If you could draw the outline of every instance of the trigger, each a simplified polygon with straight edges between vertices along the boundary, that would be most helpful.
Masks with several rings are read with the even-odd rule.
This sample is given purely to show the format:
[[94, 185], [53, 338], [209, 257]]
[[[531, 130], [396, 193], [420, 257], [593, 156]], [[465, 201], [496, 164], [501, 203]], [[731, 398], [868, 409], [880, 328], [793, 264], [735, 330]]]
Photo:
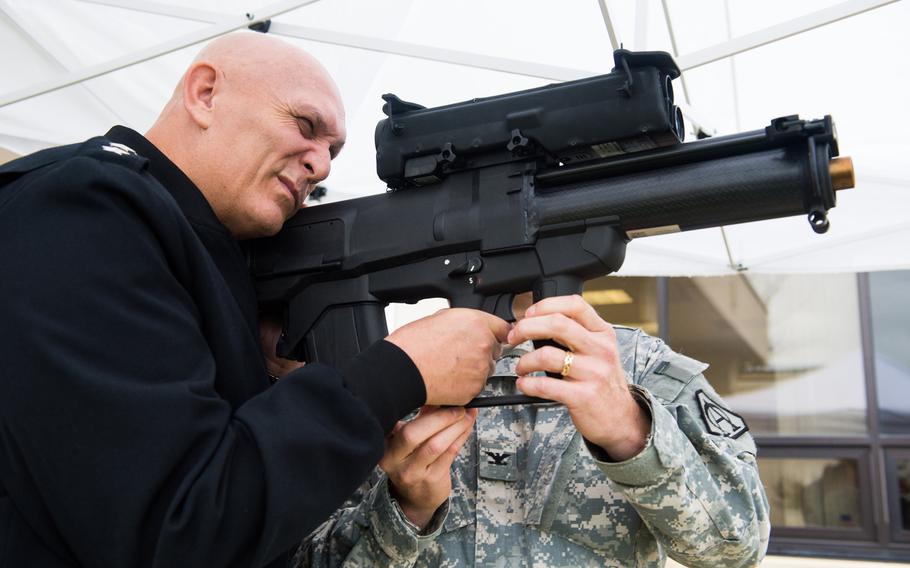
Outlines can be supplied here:
[[511, 293], [506, 293], [493, 296], [489, 296], [484, 299], [482, 310], [496, 316], [508, 322], [514, 322], [515, 318], [513, 312], [512, 307], [515, 294]]

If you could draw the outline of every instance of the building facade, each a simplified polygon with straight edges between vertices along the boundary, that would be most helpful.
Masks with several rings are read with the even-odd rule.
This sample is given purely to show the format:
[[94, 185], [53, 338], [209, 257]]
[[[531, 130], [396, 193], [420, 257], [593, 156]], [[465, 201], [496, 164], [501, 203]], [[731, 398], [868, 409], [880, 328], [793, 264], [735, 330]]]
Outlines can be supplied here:
[[584, 295], [608, 321], [640, 327], [665, 339], [675, 350], [712, 364], [705, 374], [731, 407], [745, 418], [759, 446], [759, 466], [772, 508], [771, 553], [780, 554], [910, 560], [910, 301], [910, 270], [861, 274], [783, 275], [738, 274], [734, 276], [683, 278], [606, 277], [587, 282]]

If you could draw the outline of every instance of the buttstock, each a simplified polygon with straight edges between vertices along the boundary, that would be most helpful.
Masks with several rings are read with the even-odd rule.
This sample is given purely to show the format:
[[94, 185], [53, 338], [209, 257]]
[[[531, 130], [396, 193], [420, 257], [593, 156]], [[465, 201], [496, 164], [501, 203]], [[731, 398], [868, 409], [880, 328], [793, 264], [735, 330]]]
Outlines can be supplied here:
[[321, 363], [336, 367], [340, 367], [356, 356], [374, 342], [382, 339], [388, 335], [384, 306], [381, 302], [370, 301], [328, 306], [308, 330], [295, 329], [295, 321], [292, 317], [287, 323], [286, 329], [278, 345], [278, 354], [283, 357], [304, 361], [308, 363]]

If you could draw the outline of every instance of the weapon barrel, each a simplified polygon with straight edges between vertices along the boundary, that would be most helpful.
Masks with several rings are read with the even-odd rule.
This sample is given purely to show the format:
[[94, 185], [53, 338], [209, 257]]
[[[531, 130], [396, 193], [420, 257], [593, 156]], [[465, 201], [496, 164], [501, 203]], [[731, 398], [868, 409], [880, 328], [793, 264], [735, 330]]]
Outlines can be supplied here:
[[535, 198], [535, 219], [539, 227], [600, 217], [614, 217], [629, 238], [790, 216], [806, 212], [814, 229], [822, 233], [827, 227], [825, 212], [835, 204], [835, 190], [852, 186], [852, 165], [848, 159], [832, 159], [837, 152], [832, 130], [817, 136], [776, 139], [761, 131], [691, 143], [669, 150], [641, 154], [631, 159], [549, 172], [538, 177], [541, 186]]

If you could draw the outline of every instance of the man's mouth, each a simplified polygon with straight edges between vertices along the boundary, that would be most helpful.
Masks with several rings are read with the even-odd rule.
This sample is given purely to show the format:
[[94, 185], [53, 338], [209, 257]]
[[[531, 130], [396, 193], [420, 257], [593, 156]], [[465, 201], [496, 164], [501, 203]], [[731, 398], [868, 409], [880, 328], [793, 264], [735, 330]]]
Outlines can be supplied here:
[[302, 196], [300, 192], [292, 181], [283, 175], [278, 176], [279, 181], [283, 184], [285, 188], [291, 196], [293, 200], [295, 205], [295, 209], [300, 207], [302, 200]]

